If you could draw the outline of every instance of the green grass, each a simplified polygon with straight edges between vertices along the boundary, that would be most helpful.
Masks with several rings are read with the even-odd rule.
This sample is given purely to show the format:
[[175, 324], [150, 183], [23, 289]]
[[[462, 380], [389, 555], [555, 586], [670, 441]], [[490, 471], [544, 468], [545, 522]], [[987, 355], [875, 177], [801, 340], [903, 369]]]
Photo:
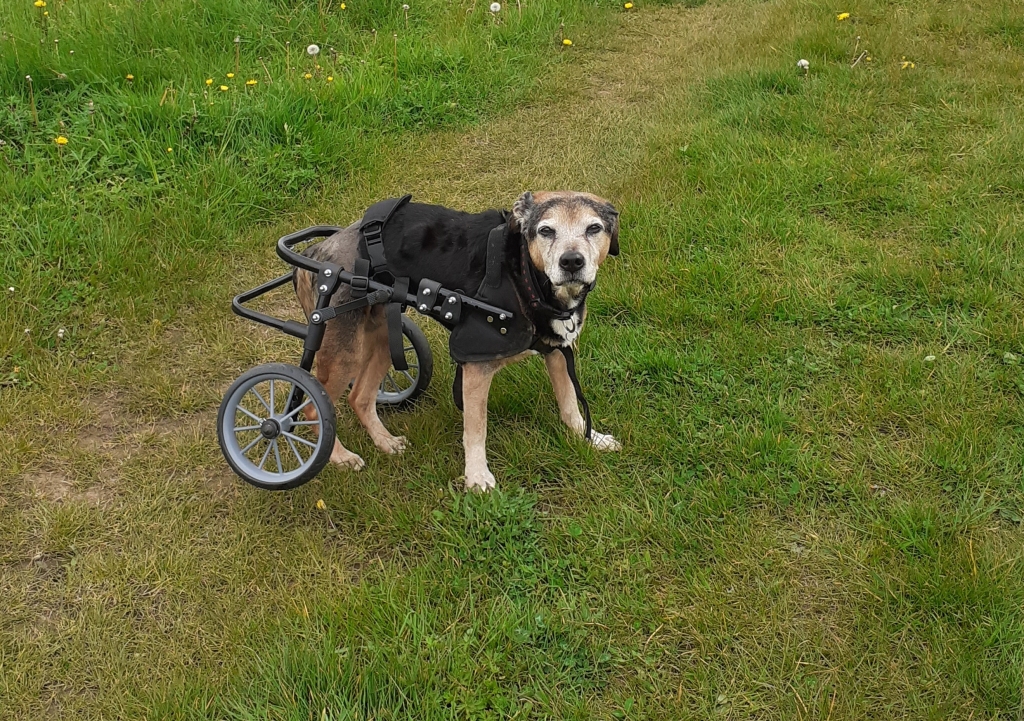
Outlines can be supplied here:
[[[554, 6], [530, 20], [496, 58], [475, 55], [493, 29], [482, 8], [440, 10], [416, 43], [476, 48], [463, 82], [477, 91], [454, 115], [430, 103], [421, 126], [368, 109], [357, 132], [307, 119], [308, 159], [297, 159], [272, 122], [234, 125], [232, 118], [294, 113], [315, 95], [329, 116], [334, 101], [293, 80], [203, 111], [219, 138], [173, 155], [178, 169], [153, 184], [136, 148], [152, 134], [126, 130], [132, 113], [109, 113], [107, 143], [136, 167], [119, 198], [94, 164], [74, 181], [70, 155], [24, 118], [23, 66], [5, 71], [32, 149], [5, 156], [31, 170], [3, 176], [29, 209], [0, 210], [28, 220], [3, 241], [22, 249], [37, 227], [40, 250], [0, 261], [21, 279], [12, 302], [1, 306], [7, 382], [0, 390], [0, 707], [16, 718], [353, 719], [620, 718], [1018, 719], [1024, 711], [1024, 531], [1024, 246], [1021, 241], [1024, 73], [1018, 6], [1011, 1], [901, 4], [867, 0], [833, 8], [799, 0], [726, 1], [695, 8], [639, 6], [621, 15], [564, 5], [580, 25], [571, 54], [559, 51]], [[613, 198], [623, 211], [622, 255], [604, 268], [578, 356], [597, 427], [624, 440], [621, 455], [596, 454], [563, 432], [540, 363], [504, 370], [492, 388], [489, 451], [501, 491], [484, 497], [461, 493], [460, 418], [450, 401], [442, 333], [428, 327], [438, 361], [434, 383], [419, 407], [384, 421], [413, 444], [404, 457], [381, 457], [347, 412], [338, 434], [369, 463], [360, 475], [331, 468], [297, 491], [274, 495], [246, 487], [227, 473], [211, 426], [221, 392], [247, 366], [298, 357], [297, 343], [228, 316], [230, 295], [280, 271], [271, 246], [278, 235], [311, 222], [347, 222], [372, 200], [399, 192], [467, 208], [507, 204], [524, 188], [584, 188]], [[148, 80], [111, 56], [102, 62], [107, 101], [157, 114], [161, 83], [135, 98]], [[190, 31], [189, 79], [230, 68], [234, 22], [220, 30]], [[325, 158], [358, 158], [334, 175], [289, 188], [286, 173], [308, 172]], [[387, 53], [380, 54], [366, 108], [392, 104]], [[280, 41], [291, 11], [316, 27], [318, 8], [268, 10]], [[49, 192], [84, 198], [81, 205], [24, 190], [53, 177]], [[275, 151], [288, 159], [262, 177], [245, 163], [271, 163]], [[48, 231], [88, 225], [87, 237]], [[269, 307], [296, 312], [285, 293]], [[101, 138], [68, 133], [87, 147]]]

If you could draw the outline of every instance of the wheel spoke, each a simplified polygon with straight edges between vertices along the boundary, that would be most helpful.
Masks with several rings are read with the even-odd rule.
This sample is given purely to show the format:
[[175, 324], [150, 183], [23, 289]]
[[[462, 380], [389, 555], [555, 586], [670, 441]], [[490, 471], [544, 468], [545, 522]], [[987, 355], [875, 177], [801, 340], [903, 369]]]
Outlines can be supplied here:
[[413, 386], [417, 383], [414, 377], [407, 371], [402, 371], [403, 374], [409, 381]]
[[263, 420], [243, 407], [239, 405], [240, 406], [236, 406], [236, 411], [240, 411], [254, 420], [262, 424]]
[[271, 447], [272, 449], [273, 444], [268, 444], [267, 448], [263, 455], [257, 469], [262, 470], [265, 463], [270, 453]]
[[415, 350], [413, 346], [411, 345], [404, 347], [404, 350], [406, 353], [410, 351], [414, 351]]
[[269, 382], [270, 386], [269, 394], [270, 400], [271, 416], [276, 412], [275, 399], [275, 392], [274, 383], [275, 381], [272, 377]]
[[290, 438], [289, 439], [286, 435], [285, 439], [291, 449], [296, 457], [300, 467], [304, 465], [305, 461]]
[[262, 434], [255, 439], [242, 449], [241, 450], [241, 454], [245, 454], [252, 448], [260, 442], [263, 438]]
[[240, 427], [236, 427], [233, 429], [236, 434], [240, 432], [256, 430], [260, 429], [262, 426], [262, 424], [258, 425]]
[[305, 401], [300, 405], [279, 420], [284, 420], [289, 419], [292, 417], [307, 405], [311, 403], [312, 399], [307, 397]]
[[281, 433], [288, 438], [299, 442], [311, 447], [316, 448], [316, 444], [293, 434], [286, 432]]
[[262, 405], [267, 409], [271, 416], [273, 415], [273, 409], [267, 403], [263, 398], [254, 385], [249, 389], [259, 400]]
[[291, 424], [293, 426], [300, 426], [319, 425], [320, 421], [318, 420], [314, 420], [310, 421], [292, 421]]
[[278, 469], [278, 474], [283, 476], [283, 468], [279, 449], [278, 440], [275, 438], [272, 444], [273, 446], [276, 462]]

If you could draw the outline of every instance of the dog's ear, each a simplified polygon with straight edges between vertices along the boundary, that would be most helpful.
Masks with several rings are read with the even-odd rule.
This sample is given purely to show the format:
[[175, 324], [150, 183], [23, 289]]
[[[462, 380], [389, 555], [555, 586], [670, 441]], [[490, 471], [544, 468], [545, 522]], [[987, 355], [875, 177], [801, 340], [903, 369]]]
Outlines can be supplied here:
[[512, 229], [520, 232], [524, 232], [529, 222], [529, 218], [534, 205], [534, 198], [531, 191], [525, 191], [513, 204], [510, 222]]
[[612, 256], [619, 256], [619, 245], [618, 241], [619, 233], [619, 212], [609, 203], [607, 206], [607, 211], [613, 221], [610, 224], [610, 241], [608, 254]]

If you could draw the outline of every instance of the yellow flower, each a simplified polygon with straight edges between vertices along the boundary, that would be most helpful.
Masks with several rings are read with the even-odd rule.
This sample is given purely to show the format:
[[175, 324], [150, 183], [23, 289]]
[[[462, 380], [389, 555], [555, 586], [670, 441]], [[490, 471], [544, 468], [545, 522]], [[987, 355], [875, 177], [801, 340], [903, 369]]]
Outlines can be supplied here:
[[46, 7], [47, 3], [43, 0], [35, 0], [34, 5], [35, 7], [40, 8]]
[[220, 85], [218, 89], [222, 92], [228, 91], [229, 89], [229, 87], [225, 85]]
[[343, 10], [346, 10], [346, 5], [345, 3], [341, 3], [340, 7], [342, 11]]
[[839, 21], [843, 21], [849, 18], [850, 17], [850, 13], [849, 12], [845, 12], [837, 15], [837, 20]]
[[213, 80], [212, 78], [208, 78], [205, 82], [206, 85], [209, 86], [213, 84]]
[[174, 150], [170, 147], [169, 146], [166, 150], [167, 153], [172, 153], [173, 151]]
[[628, 10], [633, 8], [633, 3], [631, 2], [627, 2], [624, 4], [624, 8]]
[[251, 79], [245, 82], [248, 87], [252, 87], [256, 86], [258, 81], [254, 79]]
[[229, 79], [233, 79], [235, 77], [234, 73], [230, 72], [225, 76]]
[[127, 73], [126, 78], [129, 81], [133, 81], [134, 79], [134, 75], [132, 74], [128, 74]]
[[68, 139], [62, 135], [55, 138], [54, 141], [57, 145], [62, 146], [68, 144]]
[[333, 82], [334, 79], [333, 76], [329, 76], [326, 78], [327, 82]]
[[43, 14], [44, 17], [48, 17], [49, 16], [49, 12], [48, 11], [44, 11]]
[[903, 61], [901, 64], [901, 69], [906, 69], [910, 68], [911, 69], [915, 68], [915, 64], [911, 61]]
[[308, 72], [303, 75], [304, 79], [308, 80], [312, 78], [312, 75]]
[[322, 499], [319, 499], [316, 503], [316, 508], [319, 510], [325, 510], [328, 508], [327, 507], [325, 503]]
[[566, 38], [562, 40], [562, 44], [565, 46], [571, 46], [574, 44], [573, 43], [570, 39]]
[[872, 61], [872, 57], [871, 56], [867, 56], [866, 59], [867, 62], [871, 62]]

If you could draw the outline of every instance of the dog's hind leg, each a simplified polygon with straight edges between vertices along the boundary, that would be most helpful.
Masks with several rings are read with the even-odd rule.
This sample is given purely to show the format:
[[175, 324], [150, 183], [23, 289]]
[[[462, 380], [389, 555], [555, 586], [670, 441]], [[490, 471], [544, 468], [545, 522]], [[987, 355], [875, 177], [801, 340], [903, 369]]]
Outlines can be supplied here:
[[392, 454], [400, 453], [405, 450], [407, 442], [404, 436], [393, 436], [382, 423], [377, 412], [376, 401], [379, 388], [391, 365], [391, 360], [383, 308], [374, 308], [362, 329], [362, 359], [349, 398], [350, 405], [378, 449], [385, 453]]
[[[561, 420], [578, 436], [584, 436], [586, 426], [585, 421], [579, 409], [574, 387], [569, 375], [565, 357], [562, 353], [556, 350], [545, 355], [545, 362], [560, 411]], [[592, 429], [590, 442], [596, 449], [603, 450], [616, 451], [621, 450], [621, 445], [612, 435], [599, 433]]]

